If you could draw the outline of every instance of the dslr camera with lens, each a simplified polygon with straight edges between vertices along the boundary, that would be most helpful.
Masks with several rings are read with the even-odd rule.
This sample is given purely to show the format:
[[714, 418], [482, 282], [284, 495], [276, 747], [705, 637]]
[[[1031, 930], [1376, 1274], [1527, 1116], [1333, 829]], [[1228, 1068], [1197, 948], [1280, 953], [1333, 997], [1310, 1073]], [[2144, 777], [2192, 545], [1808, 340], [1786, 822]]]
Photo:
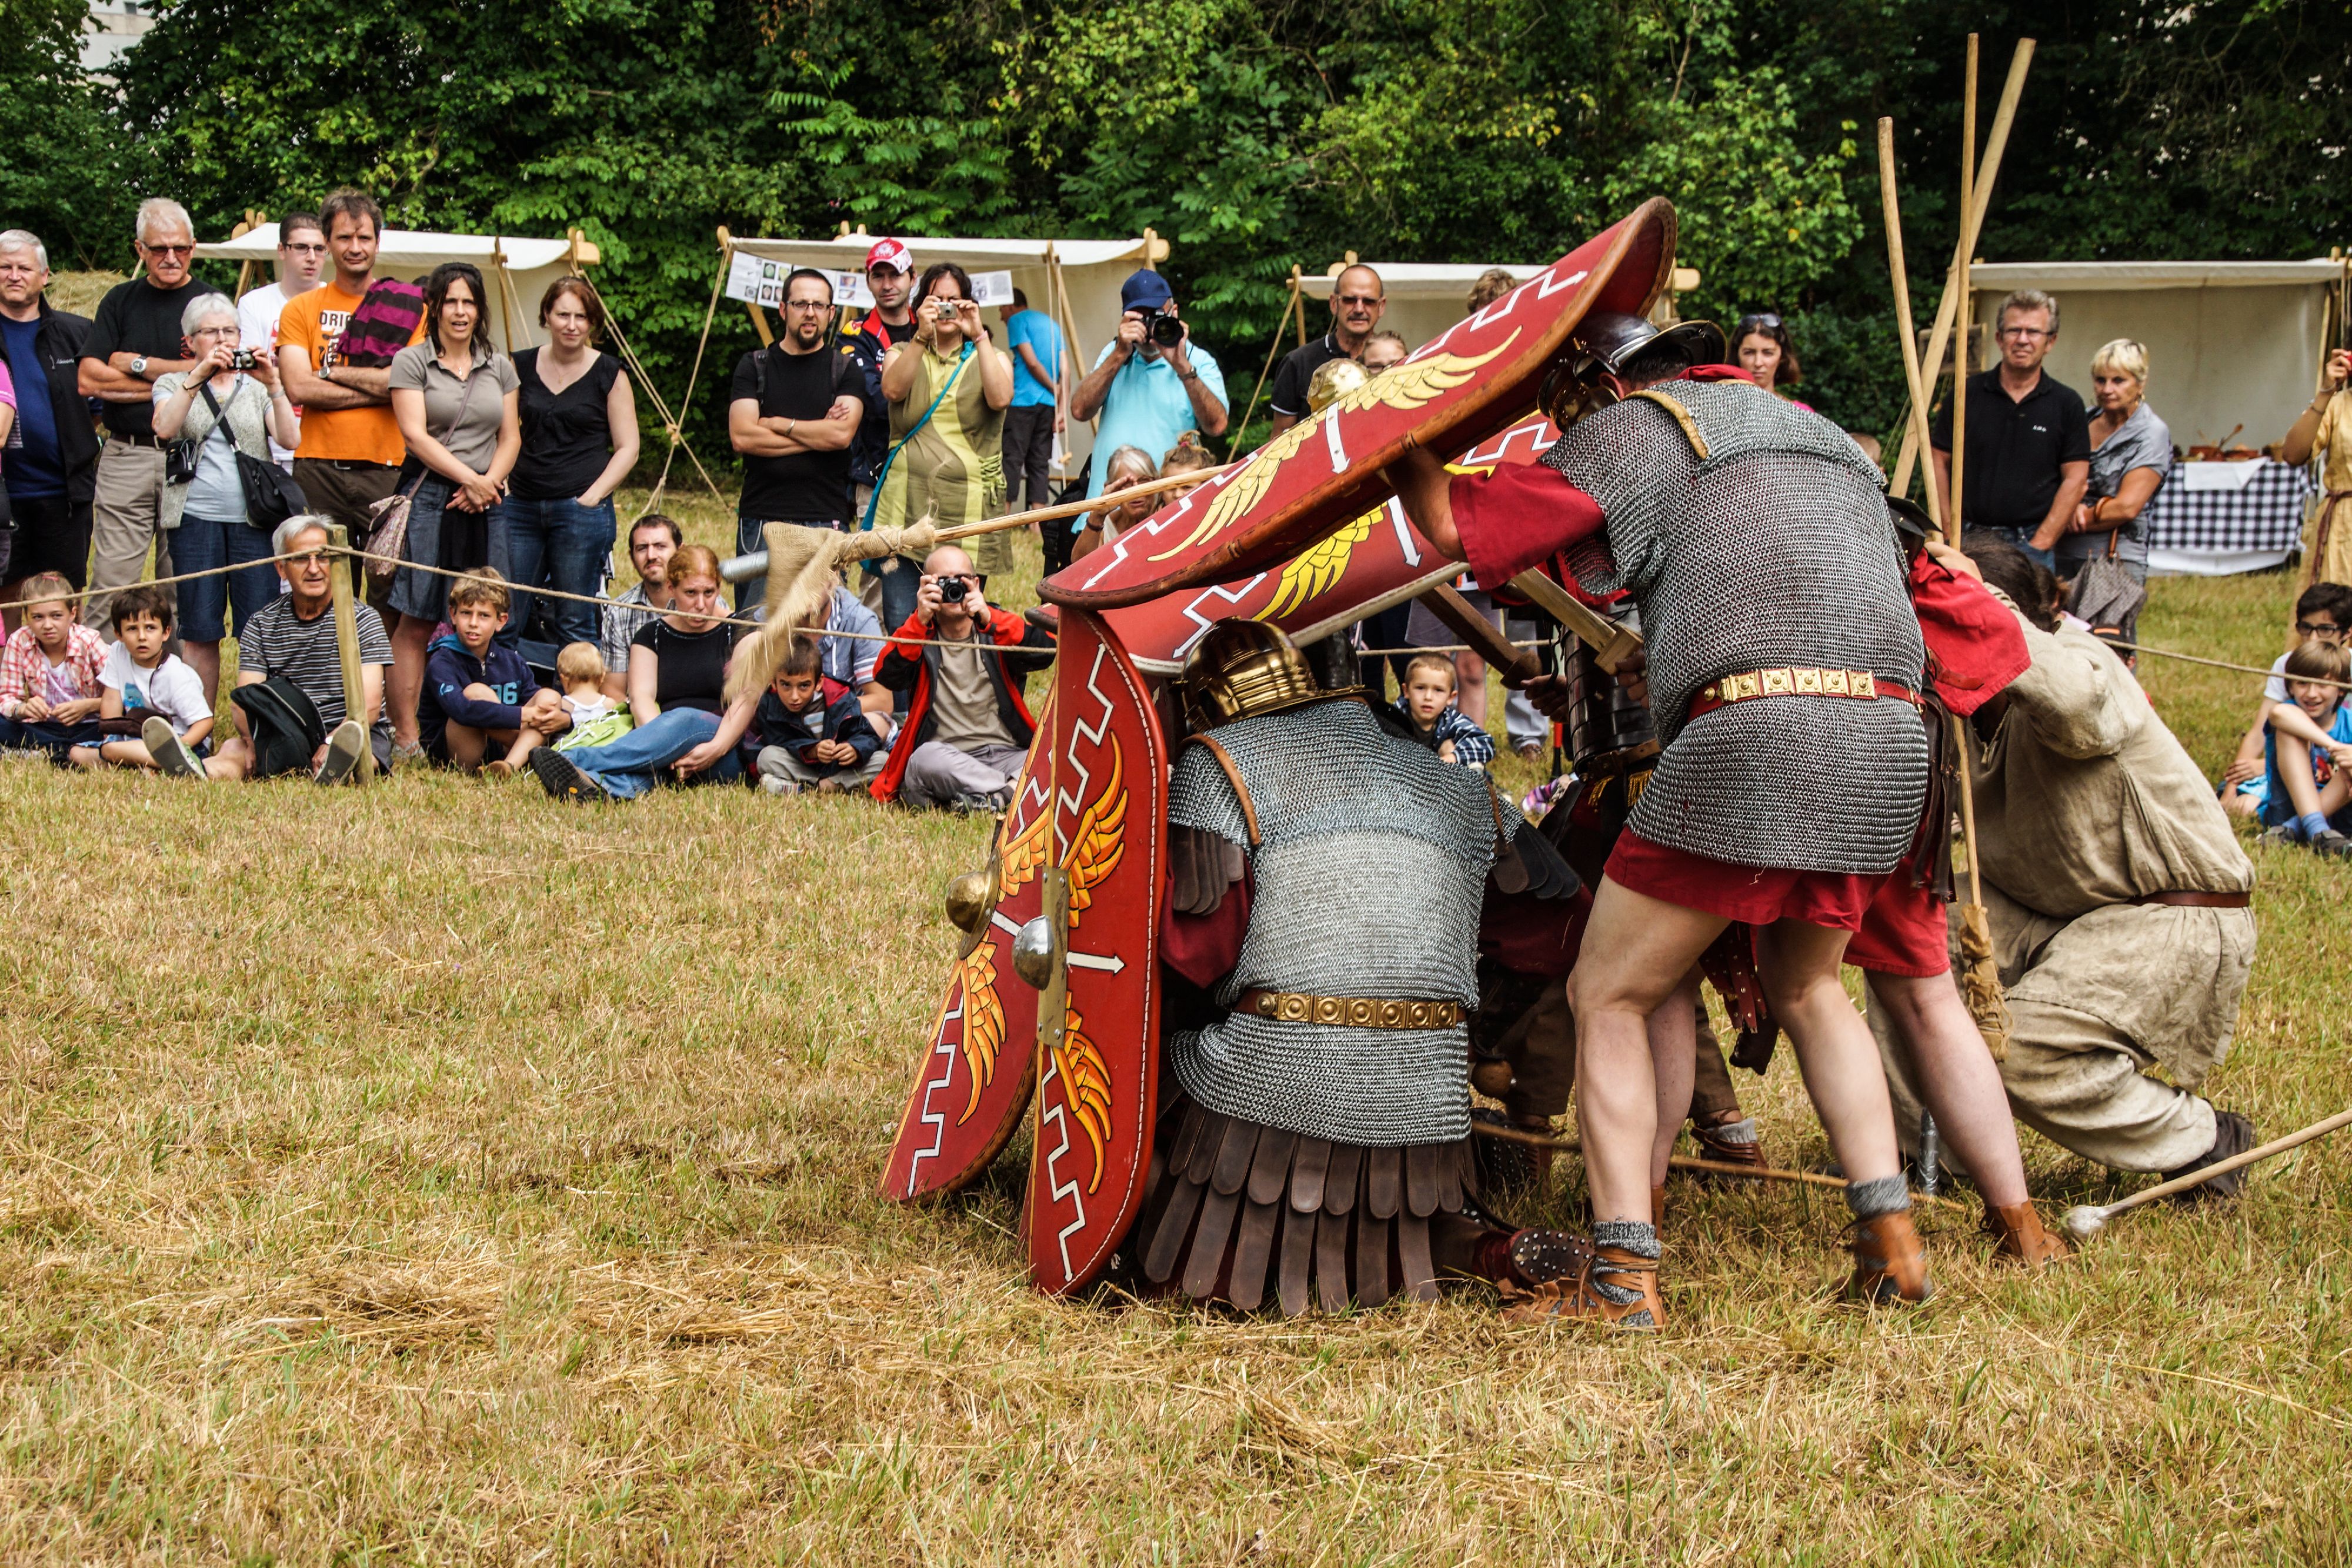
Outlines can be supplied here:
[[971, 587], [971, 580], [961, 574], [941, 575], [937, 581], [942, 605], [961, 606], [968, 597]]
[[1174, 347], [1183, 340], [1185, 333], [1184, 326], [1176, 312], [1163, 306], [1145, 318], [1146, 332], [1150, 341], [1164, 349]]

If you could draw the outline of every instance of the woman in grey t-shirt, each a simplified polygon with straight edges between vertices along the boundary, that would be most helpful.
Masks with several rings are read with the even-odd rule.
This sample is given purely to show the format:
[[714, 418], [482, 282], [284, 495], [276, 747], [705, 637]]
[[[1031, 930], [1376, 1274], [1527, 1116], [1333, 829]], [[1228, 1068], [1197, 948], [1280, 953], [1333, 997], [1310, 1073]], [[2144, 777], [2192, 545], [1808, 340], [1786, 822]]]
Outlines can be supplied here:
[[[415, 485], [403, 554], [406, 563], [461, 572], [484, 565], [508, 568], [502, 500], [521, 445], [517, 372], [486, 340], [488, 296], [481, 271], [467, 262], [448, 262], [435, 268], [425, 287], [426, 339], [398, 353], [389, 371], [390, 403], [414, 467], [405, 478]], [[417, 713], [428, 644], [446, 611], [448, 579], [405, 565], [396, 573], [387, 607], [398, 616], [393, 633], [394, 661], [390, 696], [397, 756], [418, 746]]]
[[2094, 357], [2092, 366], [2097, 410], [2088, 425], [2093, 449], [2087, 493], [2056, 547], [2056, 570], [2060, 578], [2071, 578], [2084, 563], [2106, 553], [2112, 538], [2115, 556], [2137, 581], [2146, 581], [2148, 548], [2143, 513], [2168, 475], [2174, 461], [2169, 427], [2144, 402], [2148, 366], [2145, 347], [2133, 340], [2119, 339], [2105, 344]]

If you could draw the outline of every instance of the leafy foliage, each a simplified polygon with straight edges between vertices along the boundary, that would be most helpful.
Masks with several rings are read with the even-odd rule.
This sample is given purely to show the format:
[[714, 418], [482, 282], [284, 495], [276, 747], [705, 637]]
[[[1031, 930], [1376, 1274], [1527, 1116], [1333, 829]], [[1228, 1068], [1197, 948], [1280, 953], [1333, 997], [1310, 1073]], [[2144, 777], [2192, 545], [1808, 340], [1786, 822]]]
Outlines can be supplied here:
[[[0, 218], [47, 227], [64, 251], [111, 256], [135, 195], [167, 189], [219, 234], [247, 206], [279, 211], [349, 182], [375, 191], [401, 224], [548, 234], [578, 224], [605, 252], [598, 280], [666, 395], [682, 384], [709, 300], [715, 230], [820, 235], [853, 222], [880, 232], [1132, 234], [1150, 225], [1173, 242], [1170, 269], [1201, 334], [1234, 363], [1255, 358], [1274, 325], [1291, 266], [1319, 271], [1346, 250], [1394, 260], [1528, 261], [1557, 255], [1648, 194], [1672, 195], [1702, 289], [1685, 309], [1722, 316], [1772, 308], [1792, 321], [1814, 405], [1858, 429], [1891, 426], [1899, 400], [1869, 130], [1881, 113], [1896, 118], [1916, 308], [1929, 312], [1956, 234], [1958, 58], [1966, 32], [1984, 34], [1984, 115], [2021, 30], [2042, 39], [1980, 254], [1994, 258], [2317, 255], [2347, 237], [2352, 46], [2341, 0], [2085, 0], [2066, 9], [1897, 0], [350, 0], [335, 6], [170, 0], [108, 94], [71, 70], [74, 0], [15, 0], [31, 24], [0, 39], [10, 158], [0, 165]], [[740, 312], [719, 312], [709, 364], [751, 341]], [[717, 399], [701, 396], [688, 428], [719, 451]]]

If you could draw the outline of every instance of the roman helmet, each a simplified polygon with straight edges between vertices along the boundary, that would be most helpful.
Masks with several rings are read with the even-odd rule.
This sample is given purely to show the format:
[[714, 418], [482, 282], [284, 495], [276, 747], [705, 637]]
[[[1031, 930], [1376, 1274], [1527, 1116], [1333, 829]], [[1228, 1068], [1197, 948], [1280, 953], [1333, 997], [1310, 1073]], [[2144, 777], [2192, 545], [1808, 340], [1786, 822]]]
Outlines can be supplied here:
[[1286, 634], [1267, 623], [1247, 619], [1227, 619], [1214, 625], [1188, 655], [1181, 673], [1191, 722], [1195, 730], [1206, 730], [1241, 719], [1285, 710], [1324, 700], [1361, 697], [1360, 687], [1330, 691], [1318, 687], [1306, 659]]

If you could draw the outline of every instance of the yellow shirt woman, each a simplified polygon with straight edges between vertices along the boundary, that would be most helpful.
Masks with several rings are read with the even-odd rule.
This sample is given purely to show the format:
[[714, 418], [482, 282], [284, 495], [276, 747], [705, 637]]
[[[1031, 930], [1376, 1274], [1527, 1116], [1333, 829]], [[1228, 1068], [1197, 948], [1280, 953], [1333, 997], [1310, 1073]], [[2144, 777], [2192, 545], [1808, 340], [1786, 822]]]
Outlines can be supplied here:
[[[918, 344], [907, 350], [919, 358], [912, 392], [890, 406], [889, 431], [895, 453], [874, 509], [876, 526], [908, 526], [927, 516], [942, 530], [984, 520], [1002, 513], [1005, 496], [1001, 448], [1005, 410], [990, 407], [972, 348], [950, 358]], [[1012, 569], [1011, 535], [1003, 531], [976, 537], [967, 542], [976, 571], [991, 574]]]

